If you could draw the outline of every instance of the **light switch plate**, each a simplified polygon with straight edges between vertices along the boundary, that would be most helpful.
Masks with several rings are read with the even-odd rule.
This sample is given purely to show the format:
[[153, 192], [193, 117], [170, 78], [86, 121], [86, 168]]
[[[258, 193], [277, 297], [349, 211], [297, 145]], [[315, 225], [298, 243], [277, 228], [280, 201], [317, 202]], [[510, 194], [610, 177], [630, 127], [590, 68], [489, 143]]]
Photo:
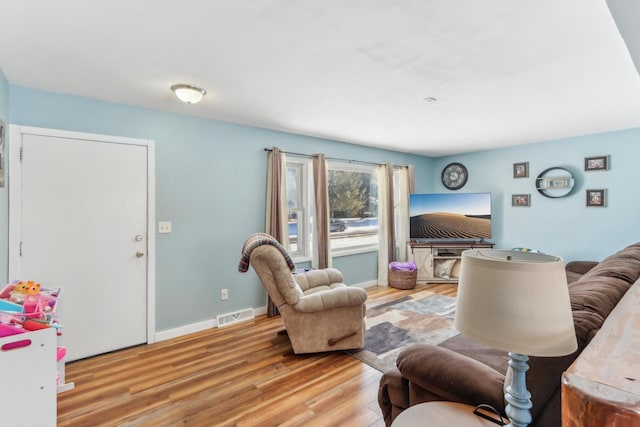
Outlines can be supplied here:
[[158, 233], [161, 234], [171, 233], [172, 231], [172, 223], [168, 221], [162, 221], [158, 223]]

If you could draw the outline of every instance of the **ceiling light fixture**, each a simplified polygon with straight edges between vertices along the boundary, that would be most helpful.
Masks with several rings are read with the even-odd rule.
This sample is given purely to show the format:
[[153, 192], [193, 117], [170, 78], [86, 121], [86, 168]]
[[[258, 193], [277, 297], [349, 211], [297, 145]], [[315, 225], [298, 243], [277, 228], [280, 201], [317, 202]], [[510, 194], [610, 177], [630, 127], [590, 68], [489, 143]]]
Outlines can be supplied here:
[[201, 101], [206, 93], [206, 90], [191, 85], [185, 84], [176, 84], [170, 87], [180, 101], [191, 104], [195, 104]]

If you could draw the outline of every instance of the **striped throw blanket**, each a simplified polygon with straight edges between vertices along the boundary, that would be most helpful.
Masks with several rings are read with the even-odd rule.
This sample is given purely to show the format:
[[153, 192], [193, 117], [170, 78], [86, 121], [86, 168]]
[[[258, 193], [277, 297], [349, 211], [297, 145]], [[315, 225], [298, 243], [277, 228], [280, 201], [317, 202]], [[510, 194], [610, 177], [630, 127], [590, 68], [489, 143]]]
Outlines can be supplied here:
[[275, 238], [268, 234], [264, 233], [254, 233], [247, 238], [242, 250], [242, 256], [239, 263], [238, 270], [241, 272], [247, 272], [250, 264], [250, 256], [252, 251], [259, 246], [267, 244], [276, 247], [283, 255], [289, 268], [293, 271], [296, 267], [285, 249]]

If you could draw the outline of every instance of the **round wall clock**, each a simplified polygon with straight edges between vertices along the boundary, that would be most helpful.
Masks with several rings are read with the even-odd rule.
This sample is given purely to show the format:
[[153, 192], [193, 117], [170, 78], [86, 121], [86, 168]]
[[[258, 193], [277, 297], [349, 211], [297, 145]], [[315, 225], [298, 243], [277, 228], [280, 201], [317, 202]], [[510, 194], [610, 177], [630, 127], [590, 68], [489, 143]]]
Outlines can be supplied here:
[[468, 173], [466, 167], [460, 163], [451, 163], [444, 167], [441, 176], [441, 181], [445, 187], [451, 190], [457, 190], [461, 188], [466, 184], [468, 177]]

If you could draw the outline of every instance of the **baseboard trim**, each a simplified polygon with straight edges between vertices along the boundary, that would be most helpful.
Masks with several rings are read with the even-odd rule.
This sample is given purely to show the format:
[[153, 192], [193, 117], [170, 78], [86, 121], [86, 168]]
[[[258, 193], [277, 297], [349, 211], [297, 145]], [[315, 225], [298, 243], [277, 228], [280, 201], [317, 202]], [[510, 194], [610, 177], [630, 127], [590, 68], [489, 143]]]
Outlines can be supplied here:
[[[202, 331], [208, 329], [218, 327], [216, 317], [208, 320], [187, 325], [176, 328], [155, 332], [155, 340], [149, 342], [158, 342], [180, 337], [185, 335]], [[368, 288], [378, 286], [377, 280], [371, 280], [373, 281], [362, 282], [350, 285], [351, 286], [362, 288]], [[255, 316], [267, 314], [267, 310], [266, 306], [254, 309]]]
[[351, 285], [350, 286], [358, 287], [363, 288], [367, 288], [379, 286], [377, 280], [373, 280], [371, 281], [363, 282]]
[[[167, 340], [180, 337], [184, 335], [190, 334], [217, 327], [217, 322], [215, 318], [175, 328], [157, 332], [155, 334], [155, 342]], [[256, 316], [266, 314], [267, 310], [266, 306], [258, 308], [254, 308], [254, 312]]]

